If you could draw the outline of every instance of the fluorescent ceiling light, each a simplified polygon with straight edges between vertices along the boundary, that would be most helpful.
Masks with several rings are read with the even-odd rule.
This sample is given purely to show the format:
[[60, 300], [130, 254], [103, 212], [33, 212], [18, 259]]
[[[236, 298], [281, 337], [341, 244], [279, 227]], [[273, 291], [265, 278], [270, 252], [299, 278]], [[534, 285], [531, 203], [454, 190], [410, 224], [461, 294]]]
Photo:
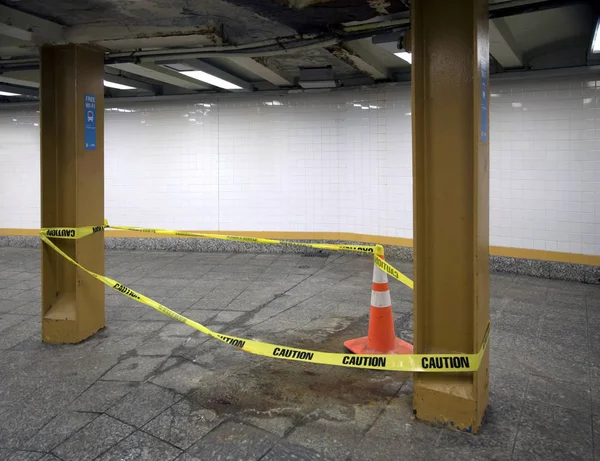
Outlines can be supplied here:
[[190, 71], [180, 71], [180, 73], [195, 79], [202, 81], [211, 85], [219, 87], [223, 89], [230, 90], [239, 90], [243, 89], [243, 88], [218, 77], [215, 76], [200, 70], [192, 70]]
[[10, 92], [0, 91], [0, 96], [21, 96], [21, 94], [15, 93]]
[[398, 53], [394, 53], [394, 55], [402, 59], [410, 64], [412, 64], [412, 57], [411, 53], [405, 52], [396, 52]]
[[592, 44], [592, 53], [600, 53], [600, 18], [597, 23], [593, 41]]
[[118, 83], [112, 82], [105, 80], [104, 81], [104, 86], [111, 88], [123, 90], [135, 90], [136, 88], [134, 87]]

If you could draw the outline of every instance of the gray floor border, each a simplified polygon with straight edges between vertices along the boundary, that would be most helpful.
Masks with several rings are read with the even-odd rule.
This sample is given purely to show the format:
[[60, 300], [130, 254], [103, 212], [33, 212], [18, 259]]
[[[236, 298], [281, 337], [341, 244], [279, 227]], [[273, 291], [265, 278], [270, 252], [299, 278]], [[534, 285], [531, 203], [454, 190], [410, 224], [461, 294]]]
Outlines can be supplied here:
[[[113, 250], [144, 250], [167, 251], [210, 252], [288, 253], [298, 253], [310, 255], [329, 254], [327, 251], [299, 247], [235, 242], [222, 240], [177, 238], [122, 238], [106, 237], [105, 242], [105, 248]], [[497, 256], [490, 256], [490, 271], [553, 279], [575, 281], [592, 284], [600, 284], [600, 266], [592, 266], [588, 265]], [[39, 238], [32, 236], [0, 236], [0, 247], [39, 248]], [[412, 248], [397, 246], [385, 245], [386, 255], [391, 258], [399, 259], [405, 261], [412, 261], [413, 257]], [[318, 241], [317, 243], [348, 243], [350, 242]]]

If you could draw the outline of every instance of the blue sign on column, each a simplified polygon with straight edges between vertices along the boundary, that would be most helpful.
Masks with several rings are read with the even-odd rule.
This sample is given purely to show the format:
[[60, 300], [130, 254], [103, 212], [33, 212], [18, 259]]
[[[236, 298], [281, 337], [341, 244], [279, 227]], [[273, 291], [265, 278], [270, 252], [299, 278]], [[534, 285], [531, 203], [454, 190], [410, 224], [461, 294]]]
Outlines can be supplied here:
[[84, 132], [85, 150], [96, 150], [96, 96], [91, 94], [85, 94], [84, 117]]

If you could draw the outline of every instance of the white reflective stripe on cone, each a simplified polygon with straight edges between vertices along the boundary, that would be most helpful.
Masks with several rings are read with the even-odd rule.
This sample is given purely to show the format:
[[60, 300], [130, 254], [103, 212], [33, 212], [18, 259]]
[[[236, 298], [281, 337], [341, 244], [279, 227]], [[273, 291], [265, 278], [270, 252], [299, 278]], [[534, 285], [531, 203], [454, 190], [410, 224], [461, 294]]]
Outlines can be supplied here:
[[391, 307], [391, 297], [389, 291], [381, 292], [372, 291], [371, 298], [371, 306], [379, 308], [387, 308]]
[[374, 266], [373, 277], [373, 282], [376, 283], [387, 283], [388, 279], [387, 274], [376, 266]]

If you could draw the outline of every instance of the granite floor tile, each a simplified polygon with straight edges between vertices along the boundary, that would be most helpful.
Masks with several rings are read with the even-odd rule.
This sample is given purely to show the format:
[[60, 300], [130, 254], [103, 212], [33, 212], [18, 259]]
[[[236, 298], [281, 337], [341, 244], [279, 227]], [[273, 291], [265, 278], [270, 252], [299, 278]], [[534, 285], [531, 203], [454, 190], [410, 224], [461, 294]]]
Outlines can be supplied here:
[[43, 453], [32, 451], [19, 450], [6, 454], [7, 458], [1, 458], [5, 461], [41, 461], [46, 454]]
[[26, 302], [27, 300], [22, 299], [18, 300], [14, 298], [18, 295], [19, 295], [25, 291], [26, 290], [19, 290], [15, 289], [8, 287], [10, 288], [4, 288], [0, 290], [0, 300], [11, 300], [19, 302], [20, 301]]
[[195, 329], [183, 323], [179, 322], [174, 322], [166, 325], [158, 331], [158, 336], [168, 337], [175, 336], [184, 337], [188, 337], [195, 332]]
[[[13, 311], [21, 306], [22, 306], [28, 303], [25, 301], [18, 301], [10, 299], [2, 299], [2, 293], [5, 289], [0, 289], [0, 313], [8, 313]], [[1, 329], [1, 324], [0, 327]]]
[[511, 459], [511, 450], [501, 451], [486, 449], [477, 447], [473, 448], [466, 448], [454, 448], [450, 449], [442, 448], [434, 448], [429, 454], [429, 458], [430, 460], [459, 461], [467, 460], [472, 461], [507, 461]]
[[171, 355], [173, 351], [183, 344], [193, 333], [195, 331], [186, 325], [188, 331], [188, 335], [183, 337], [179, 336], [169, 336], [155, 335], [145, 341], [136, 348], [137, 354], [143, 356], [167, 356]]
[[13, 405], [3, 412], [0, 421], [0, 448], [8, 448], [23, 449], [30, 438], [56, 415], [56, 412], [23, 403], [18, 403]]
[[219, 416], [214, 410], [203, 408], [201, 405], [205, 402], [199, 402], [193, 398], [185, 398], [175, 404], [156, 417], [144, 426], [143, 430], [183, 450], [187, 449], [223, 421], [225, 417]]
[[136, 429], [107, 415], [100, 415], [100, 416], [53, 450], [54, 454], [64, 461], [89, 461], [93, 460], [132, 433]]
[[114, 381], [97, 381], [80, 395], [70, 404], [69, 408], [75, 411], [103, 413], [123, 397], [137, 388], [139, 384], [136, 382]]
[[12, 325], [8, 328], [4, 329], [0, 335], [0, 350], [6, 350], [11, 348], [35, 334], [39, 335], [40, 327], [40, 319], [36, 317], [27, 316], [27, 318], [16, 324]]
[[21, 290], [15, 290], [20, 292], [13, 295], [11, 299], [19, 301], [28, 301], [26, 302], [36, 301], [41, 303], [41, 287], [32, 288]]
[[365, 434], [365, 438], [385, 438], [389, 431], [397, 434], [400, 439], [412, 440], [417, 443], [425, 445], [434, 445], [440, 434], [441, 428], [413, 419], [413, 411], [412, 393], [409, 394], [402, 394], [392, 399]]
[[12, 313], [0, 313], [0, 331], [7, 329], [15, 325], [19, 325], [25, 322], [31, 318], [30, 314], [14, 313], [14, 308]]
[[43, 455], [41, 459], [38, 461], [62, 461], [54, 455], [49, 453], [50, 454]]
[[566, 307], [579, 307], [583, 308], [586, 304], [585, 301], [586, 295], [582, 292], [578, 293], [566, 292], [562, 290], [549, 290], [547, 294], [547, 306], [568, 308]]
[[171, 406], [181, 399], [181, 395], [150, 383], [146, 383], [129, 393], [107, 410], [106, 414], [139, 428]]
[[330, 458], [314, 450], [298, 445], [294, 445], [289, 443], [281, 442], [273, 447], [260, 461], [278, 461], [282, 460], [305, 461], [334, 461], [334, 458]]
[[39, 379], [30, 379], [24, 380], [14, 376], [5, 375], [0, 372], [0, 406], [9, 406], [24, 400], [37, 389], [43, 385], [46, 381]]
[[536, 402], [525, 402], [518, 431], [513, 454], [513, 459], [564, 460], [568, 459], [593, 460], [591, 417], [589, 411], [572, 410]]
[[155, 371], [154, 375], [150, 378], [150, 382], [165, 388], [171, 389], [181, 394], [185, 394], [197, 388], [202, 381], [209, 379], [209, 375], [213, 375], [213, 373], [198, 364], [181, 357], [170, 357]]
[[75, 433], [98, 417], [98, 414], [93, 413], [73, 412], [60, 413], [56, 416], [37, 432], [34, 436], [29, 439], [25, 445], [26, 449], [42, 452], [49, 452], [70, 437]]
[[255, 416], [251, 414], [242, 414], [240, 415], [236, 415], [236, 420], [269, 432], [279, 437], [283, 437], [290, 432], [291, 429], [295, 426], [297, 417], [289, 415], [289, 416], [284, 415], [280, 416], [276, 414]]
[[37, 316], [41, 315], [41, 303], [34, 301], [32, 302], [26, 303], [22, 305], [11, 311], [12, 314], [19, 314], [33, 316]]
[[585, 412], [589, 412], [591, 405], [591, 394], [590, 387], [585, 385], [578, 385], [568, 382], [545, 377], [531, 376], [529, 382], [526, 398], [529, 400], [558, 406], [573, 410], [580, 410]]
[[584, 318], [581, 323], [576, 323], [572, 319], [570, 323], [569, 328], [565, 328], [565, 321], [543, 319], [540, 330], [540, 339], [558, 342], [574, 349], [587, 349], [588, 344], [587, 325], [585, 318]]
[[490, 368], [490, 373], [489, 377], [490, 383], [490, 392], [502, 397], [502, 398], [520, 400], [524, 398], [528, 383], [529, 375], [525, 374], [513, 369], [507, 368]]
[[117, 460], [138, 461], [172, 461], [180, 455], [182, 451], [152, 436], [138, 430], [114, 446], [97, 459], [99, 461], [113, 461]]
[[187, 450], [188, 454], [202, 460], [206, 459], [216, 461], [235, 460], [242, 459], [246, 461], [259, 461], [271, 449], [276, 442], [276, 438], [273, 434], [245, 424], [234, 422], [225, 422], [209, 433]]
[[163, 356], [156, 357], [140, 356], [133, 356], [122, 360], [102, 376], [102, 380], [113, 381], [143, 381], [152, 376], [159, 367], [167, 358]]
[[141, 336], [146, 336], [156, 332], [165, 326], [170, 319], [163, 314], [162, 314], [160, 320], [154, 321], [131, 321], [113, 322], [107, 326], [107, 332], [114, 334], [118, 334], [130, 336], [140, 335]]
[[139, 304], [138, 303], [139, 307], [132, 306], [128, 307], [110, 305], [106, 305], [105, 309], [107, 322], [109, 325], [113, 323], [113, 321], [126, 321], [137, 320], [141, 319], [144, 315], [148, 313], [149, 307]]
[[322, 419], [303, 423], [294, 428], [286, 437], [289, 442], [296, 445], [300, 445], [317, 451], [328, 457], [336, 459], [346, 459], [351, 455], [356, 445], [359, 444], [365, 429], [358, 427], [352, 420], [341, 421]]
[[527, 302], [535, 304], [546, 302], [548, 289], [542, 286], [520, 285], [514, 284], [503, 293], [511, 302]]
[[530, 312], [523, 311], [519, 312], [511, 311], [503, 311], [498, 317], [493, 319], [494, 323], [494, 332], [505, 332], [513, 334], [529, 335], [533, 332], [537, 332], [540, 327], [540, 318], [536, 316], [532, 316]]
[[600, 415], [600, 363], [599, 366], [594, 366], [590, 367], [591, 387], [592, 403], [592, 407], [594, 415]]
[[597, 460], [600, 459], [600, 413], [599, 415], [595, 415], [593, 418], [594, 444], [595, 450], [594, 454], [595, 458], [593, 459]]
[[68, 379], [53, 379], [45, 380], [42, 387], [41, 386], [27, 397], [27, 403], [35, 406], [41, 409], [47, 409], [53, 411], [60, 411], [66, 409], [71, 403], [75, 399], [91, 386], [94, 381], [86, 377], [73, 376]]
[[[203, 297], [198, 295], [190, 297], [157, 297], [155, 300], [160, 303], [173, 310], [177, 312], [181, 312], [187, 309], [199, 301]], [[146, 307], [147, 310], [153, 308]]]
[[[434, 459], [432, 456], [433, 447], [421, 444], [417, 442], [408, 444], [399, 439], [386, 437], [382, 439], [378, 437], [367, 437], [350, 447], [351, 453], [348, 459], [352, 461], [387, 461], [404, 459], [414, 461], [428, 461]], [[337, 457], [332, 459], [345, 459]]]
[[550, 351], [538, 349], [528, 357], [528, 372], [533, 375], [565, 381], [583, 386], [590, 386], [590, 375], [589, 364], [561, 358], [553, 355]]

